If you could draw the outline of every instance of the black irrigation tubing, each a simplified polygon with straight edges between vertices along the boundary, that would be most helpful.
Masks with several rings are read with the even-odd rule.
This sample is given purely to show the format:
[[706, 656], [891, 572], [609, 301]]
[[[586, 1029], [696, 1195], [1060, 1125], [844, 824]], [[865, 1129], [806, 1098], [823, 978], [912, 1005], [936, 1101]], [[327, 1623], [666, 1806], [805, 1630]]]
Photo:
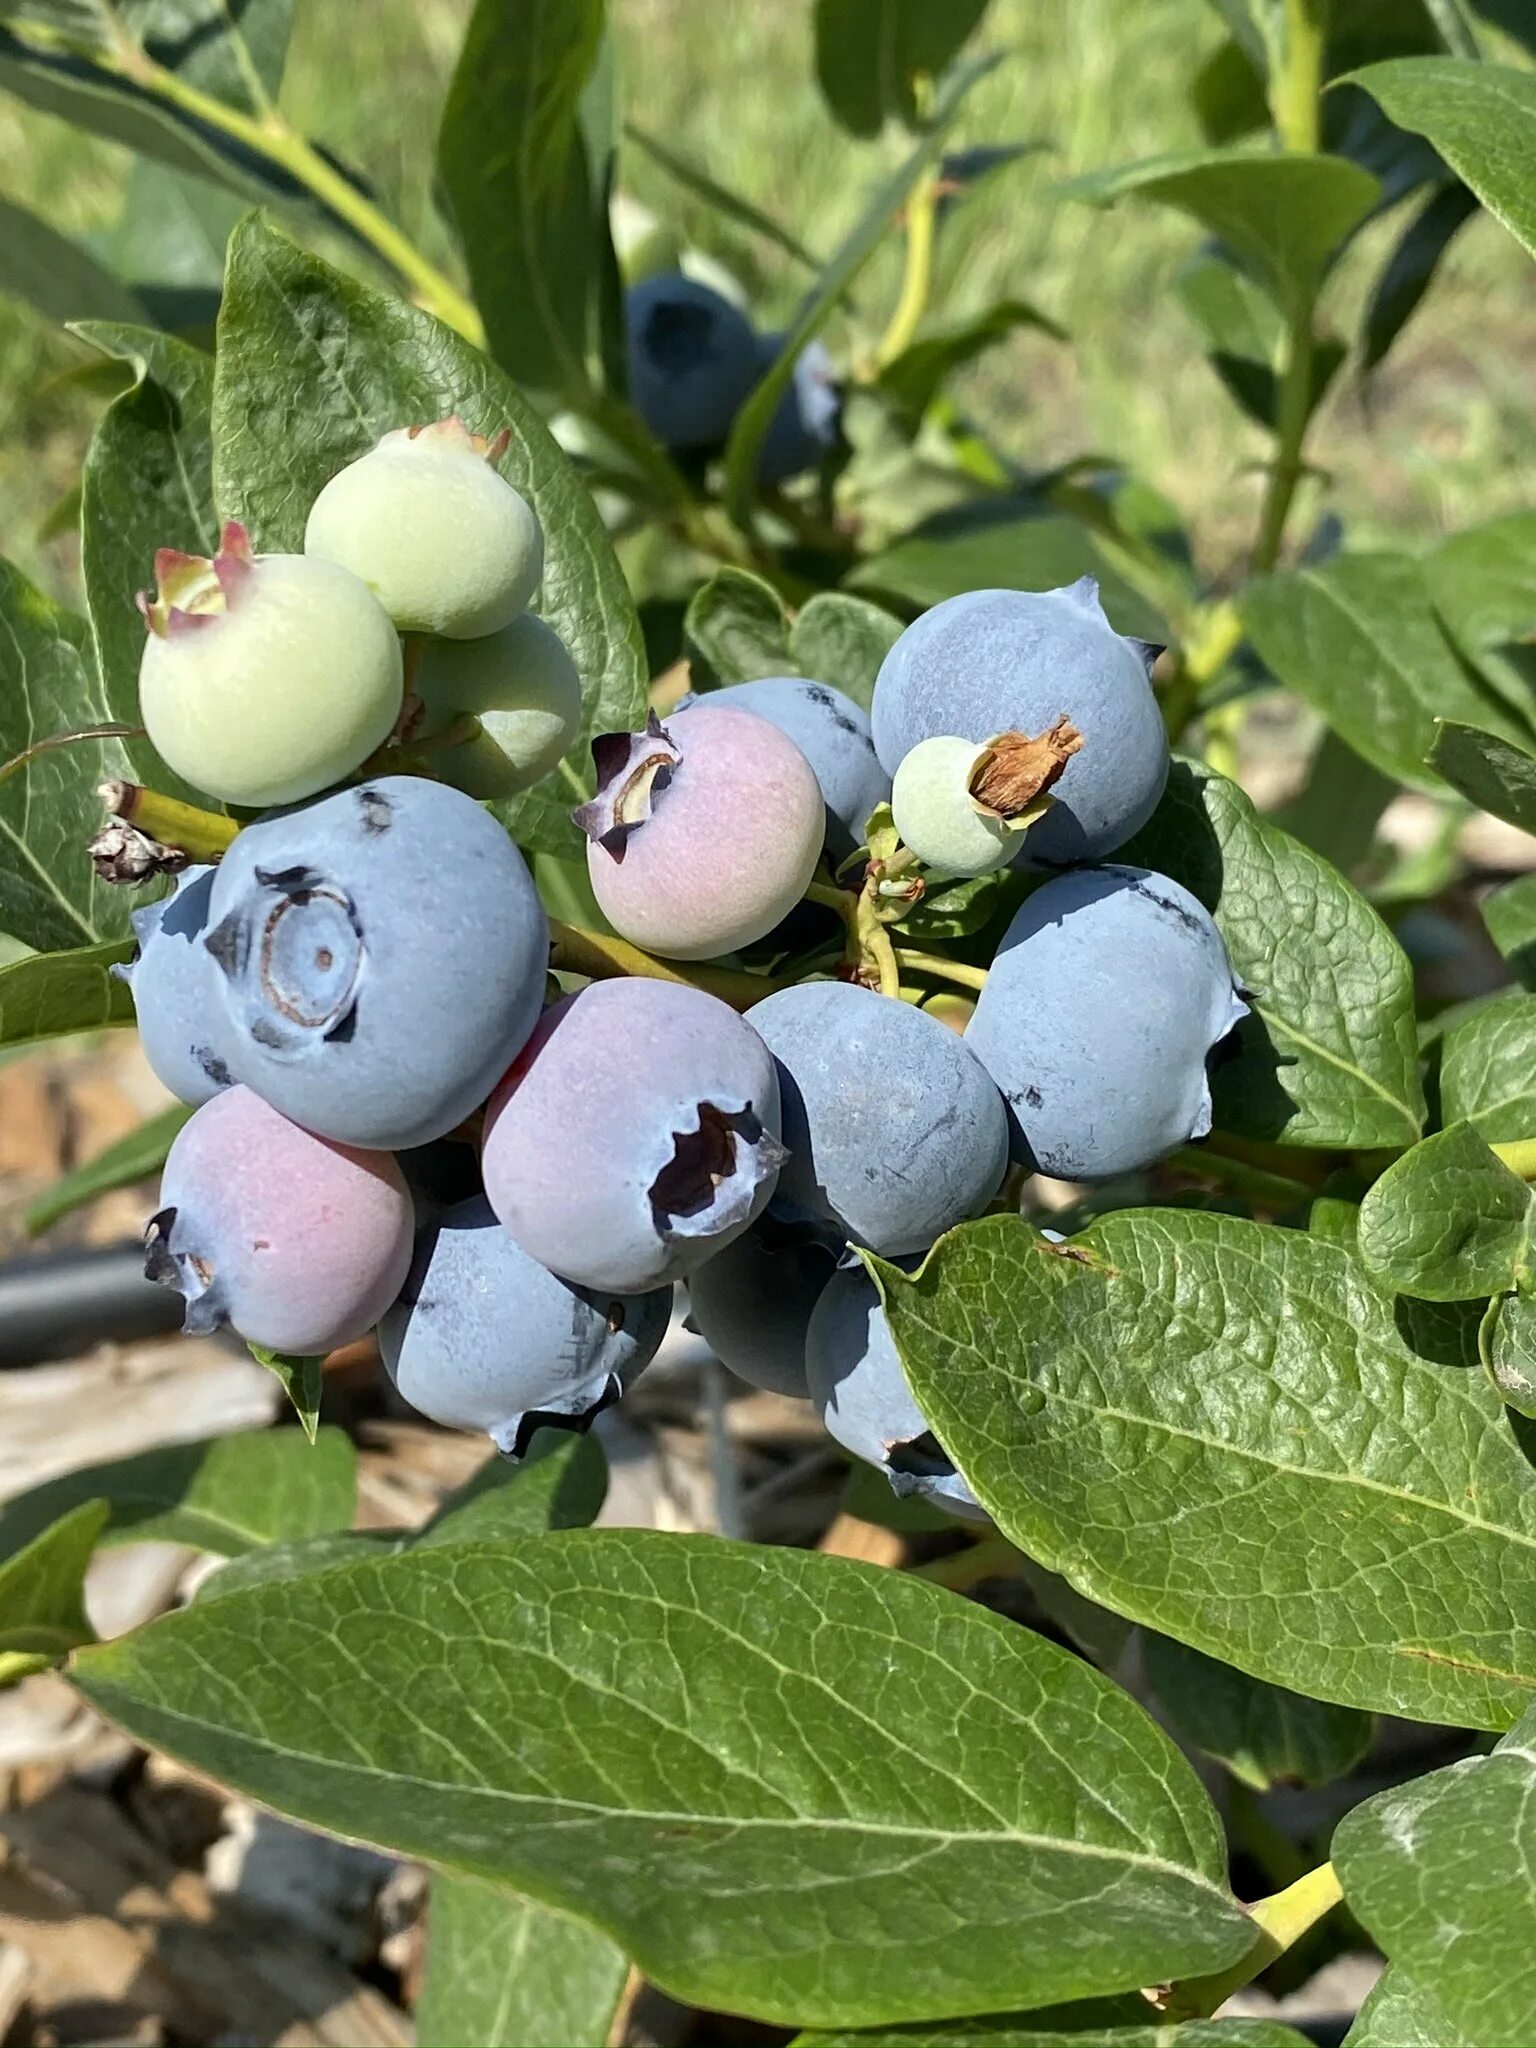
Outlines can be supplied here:
[[132, 1341], [171, 1332], [180, 1326], [183, 1305], [177, 1295], [145, 1279], [143, 1246], [134, 1241], [104, 1247], [74, 1248], [0, 1262], [0, 1368], [21, 1367], [74, 1355], [104, 1341]]

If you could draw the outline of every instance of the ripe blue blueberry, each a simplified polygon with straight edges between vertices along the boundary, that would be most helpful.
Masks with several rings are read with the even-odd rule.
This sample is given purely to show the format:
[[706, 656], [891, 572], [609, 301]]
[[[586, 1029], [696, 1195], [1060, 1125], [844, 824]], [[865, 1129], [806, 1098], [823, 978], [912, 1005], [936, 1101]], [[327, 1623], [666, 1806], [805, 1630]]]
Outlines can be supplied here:
[[863, 843], [865, 825], [872, 810], [891, 795], [891, 782], [875, 753], [868, 716], [852, 699], [830, 685], [804, 678], [772, 677], [752, 680], [684, 700], [672, 717], [702, 705], [750, 711], [779, 729], [798, 745], [816, 776], [826, 807], [826, 845], [838, 859]]
[[172, 1143], [161, 1180], [161, 1207], [146, 1231], [147, 1275], [184, 1294], [186, 1332], [201, 1335], [228, 1324], [249, 1341], [292, 1354], [320, 1355], [366, 1334], [395, 1299], [410, 1267], [413, 1209], [399, 1166], [391, 1155], [332, 1144], [290, 1123], [245, 1087], [230, 1087], [197, 1109]]
[[849, 983], [805, 983], [773, 993], [747, 1014], [778, 1063], [784, 1142], [790, 1150], [777, 1187], [780, 1210], [833, 1222], [851, 1240], [889, 1257], [923, 1250], [946, 1229], [979, 1213], [996, 1193], [1007, 1167], [1008, 1133], [1005, 1109], [997, 1089], [963, 1040], [917, 1008]]
[[500, 1220], [530, 1256], [576, 1285], [627, 1293], [643, 1292], [684, 1276], [748, 1227], [771, 1197], [781, 1161], [778, 1086], [772, 1057], [752, 1027], [717, 998], [691, 987], [646, 979], [618, 979], [593, 984], [551, 1007], [488, 1106], [482, 1160], [486, 1192]]
[[964, 1038], [1007, 1098], [1030, 1162], [1046, 1175], [1092, 1181], [1143, 1167], [1210, 1129], [1211, 1111], [1206, 1056], [1245, 1014], [1220, 933], [1205, 908], [1179, 884], [1143, 869], [1109, 866], [1059, 876], [1033, 892], [1016, 914], [999, 948]]
[[[841, 388], [825, 345], [813, 338], [796, 358], [794, 369], [771, 418], [758, 455], [759, 478], [765, 485], [774, 486], [815, 467], [837, 445], [842, 401]], [[759, 374], [765, 375], [780, 355], [786, 335], [777, 332], [759, 338]]]
[[1051, 789], [1052, 806], [1021, 835], [1020, 859], [1052, 867], [1100, 858], [1132, 836], [1151, 815], [1166, 782], [1169, 747], [1148, 675], [1157, 649], [1115, 633], [1100, 606], [1096, 582], [1086, 577], [1065, 588], [1042, 593], [986, 589], [951, 598], [930, 609], [902, 634], [882, 664], [873, 697], [872, 730], [880, 760], [892, 775], [914, 746], [938, 735], [953, 735], [979, 743], [1015, 731], [1034, 739], [1067, 720], [1082, 742]]
[[770, 1212], [695, 1272], [689, 1283], [690, 1318], [694, 1328], [731, 1372], [753, 1385], [783, 1395], [806, 1397], [805, 1344], [810, 1317], [842, 1254], [842, 1243], [833, 1234], [780, 1221]]
[[421, 1232], [400, 1299], [379, 1324], [379, 1343], [386, 1370], [403, 1398], [422, 1413], [449, 1427], [487, 1432], [503, 1455], [521, 1458], [540, 1424], [581, 1429], [621, 1394], [652, 1358], [668, 1326], [672, 1288], [624, 1296], [574, 1288], [529, 1257], [500, 1225], [483, 1195], [454, 1207]]
[[679, 271], [651, 276], [630, 289], [625, 300], [630, 397], [645, 424], [667, 448], [682, 452], [704, 450], [724, 442], [737, 411], [759, 376], [758, 341], [746, 316], [718, 292]]
[[206, 947], [220, 969], [214, 1047], [234, 1074], [298, 1124], [345, 1143], [392, 1150], [426, 1143], [455, 1127], [483, 1101], [532, 1031], [544, 996], [548, 924], [524, 861], [503, 830], [469, 796], [424, 779], [388, 776], [246, 827], [224, 858], [213, 885]]
[[875, 1286], [862, 1267], [847, 1267], [835, 1274], [823, 1292], [810, 1319], [805, 1349], [809, 1394], [829, 1433], [848, 1451], [885, 1472], [898, 1498], [916, 1495], [966, 1519], [986, 1519], [971, 1490], [937, 1440], [911, 1392]]
[[217, 996], [217, 972], [202, 943], [208, 927], [210, 897], [215, 871], [211, 866], [188, 867], [177, 879], [173, 894], [131, 913], [138, 951], [132, 963], [112, 969], [132, 990], [140, 1042], [153, 1073], [174, 1096], [195, 1107], [230, 1085], [232, 1077], [214, 1047], [209, 1029]]

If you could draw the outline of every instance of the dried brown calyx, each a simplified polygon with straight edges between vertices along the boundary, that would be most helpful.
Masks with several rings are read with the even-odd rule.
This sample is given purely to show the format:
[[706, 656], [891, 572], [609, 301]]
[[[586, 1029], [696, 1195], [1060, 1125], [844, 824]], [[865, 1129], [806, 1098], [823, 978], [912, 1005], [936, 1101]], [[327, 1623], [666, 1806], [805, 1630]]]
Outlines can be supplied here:
[[968, 783], [968, 794], [980, 810], [1004, 821], [1015, 821], [1038, 806], [1059, 779], [1069, 760], [1084, 746], [1083, 736], [1065, 714], [1043, 733], [1034, 737], [1018, 731], [1004, 732], [987, 743], [978, 756]]

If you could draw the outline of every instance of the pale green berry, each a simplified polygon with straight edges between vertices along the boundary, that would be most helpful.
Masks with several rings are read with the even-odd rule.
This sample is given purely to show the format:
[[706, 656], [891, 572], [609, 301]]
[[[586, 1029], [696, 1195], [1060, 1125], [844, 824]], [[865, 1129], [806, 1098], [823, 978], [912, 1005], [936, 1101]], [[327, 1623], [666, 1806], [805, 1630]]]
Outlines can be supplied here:
[[580, 675], [561, 638], [535, 614], [523, 613], [498, 632], [463, 642], [431, 637], [423, 642], [413, 687], [424, 709], [410, 737], [431, 740], [468, 714], [476, 723], [464, 742], [447, 747], [433, 757], [434, 771], [480, 801], [510, 796], [530, 787], [555, 767], [574, 743], [581, 722], [582, 696]]
[[402, 711], [403, 653], [390, 616], [361, 580], [340, 565], [300, 555], [253, 556], [244, 527], [230, 521], [211, 560], [165, 549], [156, 554], [157, 598], [139, 597], [149, 630], [140, 668], [140, 713], [151, 742], [166, 764], [186, 781], [222, 802], [255, 808], [301, 801], [351, 774], [389, 737]]
[[490, 441], [473, 436], [457, 417], [429, 426], [391, 431], [374, 449], [329, 479], [310, 509], [304, 552], [342, 564], [369, 584], [401, 631], [420, 631], [467, 639], [497, 631], [524, 609], [536, 591], [543, 571], [543, 536], [533, 509], [495, 467], [506, 447], [506, 435]]
[[1041, 815], [1051, 800], [1049, 790], [1082, 742], [1075, 728], [1063, 717], [1045, 734], [1032, 738], [1021, 733], [1002, 733], [982, 743], [944, 734], [924, 740], [903, 757], [892, 780], [891, 811], [899, 839], [929, 868], [949, 877], [978, 877], [1000, 868], [1018, 856], [1024, 829]]

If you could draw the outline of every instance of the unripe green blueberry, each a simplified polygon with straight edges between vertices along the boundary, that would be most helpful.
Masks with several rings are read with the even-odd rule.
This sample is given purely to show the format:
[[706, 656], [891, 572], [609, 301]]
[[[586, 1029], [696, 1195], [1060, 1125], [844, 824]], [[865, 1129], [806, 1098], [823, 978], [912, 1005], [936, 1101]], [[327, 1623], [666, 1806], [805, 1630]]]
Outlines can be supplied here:
[[893, 778], [891, 808], [899, 838], [928, 866], [943, 875], [977, 877], [1006, 865], [1020, 851], [1021, 834], [1050, 804], [1049, 790], [1082, 740], [1065, 718], [1037, 739], [1018, 733], [1002, 733], [980, 744], [958, 736], [940, 735], [923, 740], [901, 759]]
[[400, 630], [425, 631], [460, 640], [496, 632], [527, 606], [538, 586], [543, 570], [543, 535], [533, 510], [496, 467], [508, 442], [505, 434], [490, 441], [472, 435], [456, 416], [435, 425], [391, 430], [372, 451], [330, 478], [311, 507], [305, 535], [305, 554], [343, 564], [370, 585]]
[[349, 775], [389, 737], [402, 709], [403, 681], [401, 644], [388, 614], [362, 581], [340, 565], [299, 555], [253, 556], [244, 527], [230, 521], [211, 560], [165, 549], [156, 554], [157, 597], [138, 599], [149, 629], [140, 669], [140, 712], [152, 745], [175, 773], [220, 801], [254, 808], [301, 801]]
[[430, 637], [423, 642], [413, 687], [424, 709], [411, 737], [432, 739], [468, 713], [478, 726], [463, 743], [445, 748], [434, 760], [434, 768], [448, 781], [479, 800], [494, 800], [524, 791], [550, 772], [570, 749], [581, 724], [582, 696], [580, 675], [561, 638], [538, 616], [524, 612], [498, 631], [469, 641]]

